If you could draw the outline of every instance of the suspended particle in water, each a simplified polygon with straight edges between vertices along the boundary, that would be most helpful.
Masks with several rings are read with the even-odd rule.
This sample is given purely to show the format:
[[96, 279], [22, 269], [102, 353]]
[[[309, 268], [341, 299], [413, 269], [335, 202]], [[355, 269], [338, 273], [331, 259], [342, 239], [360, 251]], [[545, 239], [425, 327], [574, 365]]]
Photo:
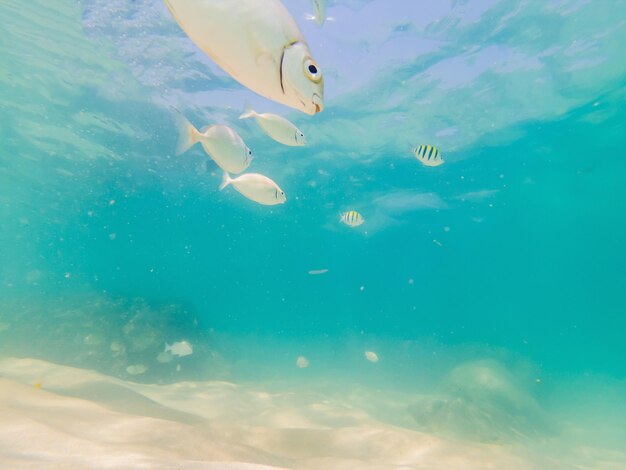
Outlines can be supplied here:
[[451, 229], [450, 228], [449, 226], [446, 226], [443, 228], [444, 232], [449, 233]]
[[321, 275], [326, 273], [330, 270], [326, 269], [316, 269], [312, 270], [309, 270], [308, 273], [310, 275]]
[[109, 235], [109, 239], [112, 241], [116, 239], [117, 235], [116, 233], [110, 233]]
[[298, 368], [307, 368], [309, 365], [309, 361], [306, 357], [302, 356], [299, 356], [296, 361], [296, 364]]
[[69, 279], [71, 277], [71, 273], [67, 272], [64, 275], [65, 279]]
[[117, 202], [113, 199], [112, 198], [109, 202], [109, 206], [111, 206], [115, 204]]
[[365, 286], [362, 285], [362, 287], [361, 285], [359, 289], [362, 293], [365, 289]]
[[125, 346], [121, 343], [117, 341], [113, 341], [110, 345], [110, 349], [114, 354], [115, 355], [119, 355], [125, 353], [126, 350]]
[[408, 284], [411, 285], [415, 284], [414, 283], [414, 279], [413, 278], [409, 278], [408, 280]]

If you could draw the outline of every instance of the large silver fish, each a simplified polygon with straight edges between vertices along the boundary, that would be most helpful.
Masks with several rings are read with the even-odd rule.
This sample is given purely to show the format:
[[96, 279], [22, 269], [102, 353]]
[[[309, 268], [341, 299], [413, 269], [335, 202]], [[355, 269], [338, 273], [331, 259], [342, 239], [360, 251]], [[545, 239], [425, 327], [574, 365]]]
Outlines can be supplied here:
[[312, 115], [323, 110], [323, 77], [320, 69], [312, 57], [303, 35], [292, 17], [280, 0], [164, 0], [175, 20], [196, 45], [206, 53], [226, 72], [246, 87], [265, 97]]

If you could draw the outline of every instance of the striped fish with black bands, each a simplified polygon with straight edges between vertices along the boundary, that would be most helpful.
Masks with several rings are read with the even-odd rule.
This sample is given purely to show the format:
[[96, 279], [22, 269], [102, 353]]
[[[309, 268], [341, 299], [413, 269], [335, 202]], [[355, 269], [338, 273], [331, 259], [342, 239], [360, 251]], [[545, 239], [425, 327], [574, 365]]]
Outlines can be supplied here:
[[427, 166], [433, 167], [441, 165], [444, 163], [441, 153], [437, 147], [429, 145], [420, 145], [420, 146], [413, 148], [413, 152], [418, 161]]
[[362, 215], [356, 211], [352, 210], [340, 214], [340, 218], [339, 221], [351, 227], [356, 227], [362, 225], [364, 222]]

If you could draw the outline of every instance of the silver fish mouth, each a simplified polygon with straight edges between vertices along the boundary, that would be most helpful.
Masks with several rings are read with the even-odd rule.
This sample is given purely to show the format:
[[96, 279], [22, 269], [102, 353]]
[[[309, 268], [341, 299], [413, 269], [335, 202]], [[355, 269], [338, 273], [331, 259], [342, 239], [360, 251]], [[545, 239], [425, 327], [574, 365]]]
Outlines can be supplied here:
[[323, 111], [324, 107], [323, 100], [318, 94], [314, 94], [309, 104], [305, 103], [300, 97], [299, 100], [307, 114], [314, 115]]
[[312, 102], [315, 107], [315, 111], [314, 114], [316, 114], [324, 110], [324, 105], [322, 97], [316, 93], [312, 95]]

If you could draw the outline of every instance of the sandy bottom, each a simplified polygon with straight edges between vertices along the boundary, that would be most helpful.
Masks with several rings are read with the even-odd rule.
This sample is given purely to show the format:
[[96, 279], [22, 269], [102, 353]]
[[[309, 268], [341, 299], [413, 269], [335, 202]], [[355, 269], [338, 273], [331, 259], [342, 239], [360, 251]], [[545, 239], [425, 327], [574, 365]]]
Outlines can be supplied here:
[[[407, 411], [407, 403], [414, 403], [417, 397], [375, 390], [357, 389], [327, 392], [302, 385], [238, 384], [223, 382], [185, 382], [168, 385], [150, 385], [128, 382], [89, 371], [31, 359], [5, 359], [0, 362], [0, 468], [94, 469], [117, 468], [237, 469], [517, 469], [626, 468], [626, 456], [596, 448], [566, 448], [562, 445], [507, 443], [487, 443], [439, 436], [410, 428], [415, 421]], [[380, 419], [382, 415], [391, 416], [387, 421]]]

